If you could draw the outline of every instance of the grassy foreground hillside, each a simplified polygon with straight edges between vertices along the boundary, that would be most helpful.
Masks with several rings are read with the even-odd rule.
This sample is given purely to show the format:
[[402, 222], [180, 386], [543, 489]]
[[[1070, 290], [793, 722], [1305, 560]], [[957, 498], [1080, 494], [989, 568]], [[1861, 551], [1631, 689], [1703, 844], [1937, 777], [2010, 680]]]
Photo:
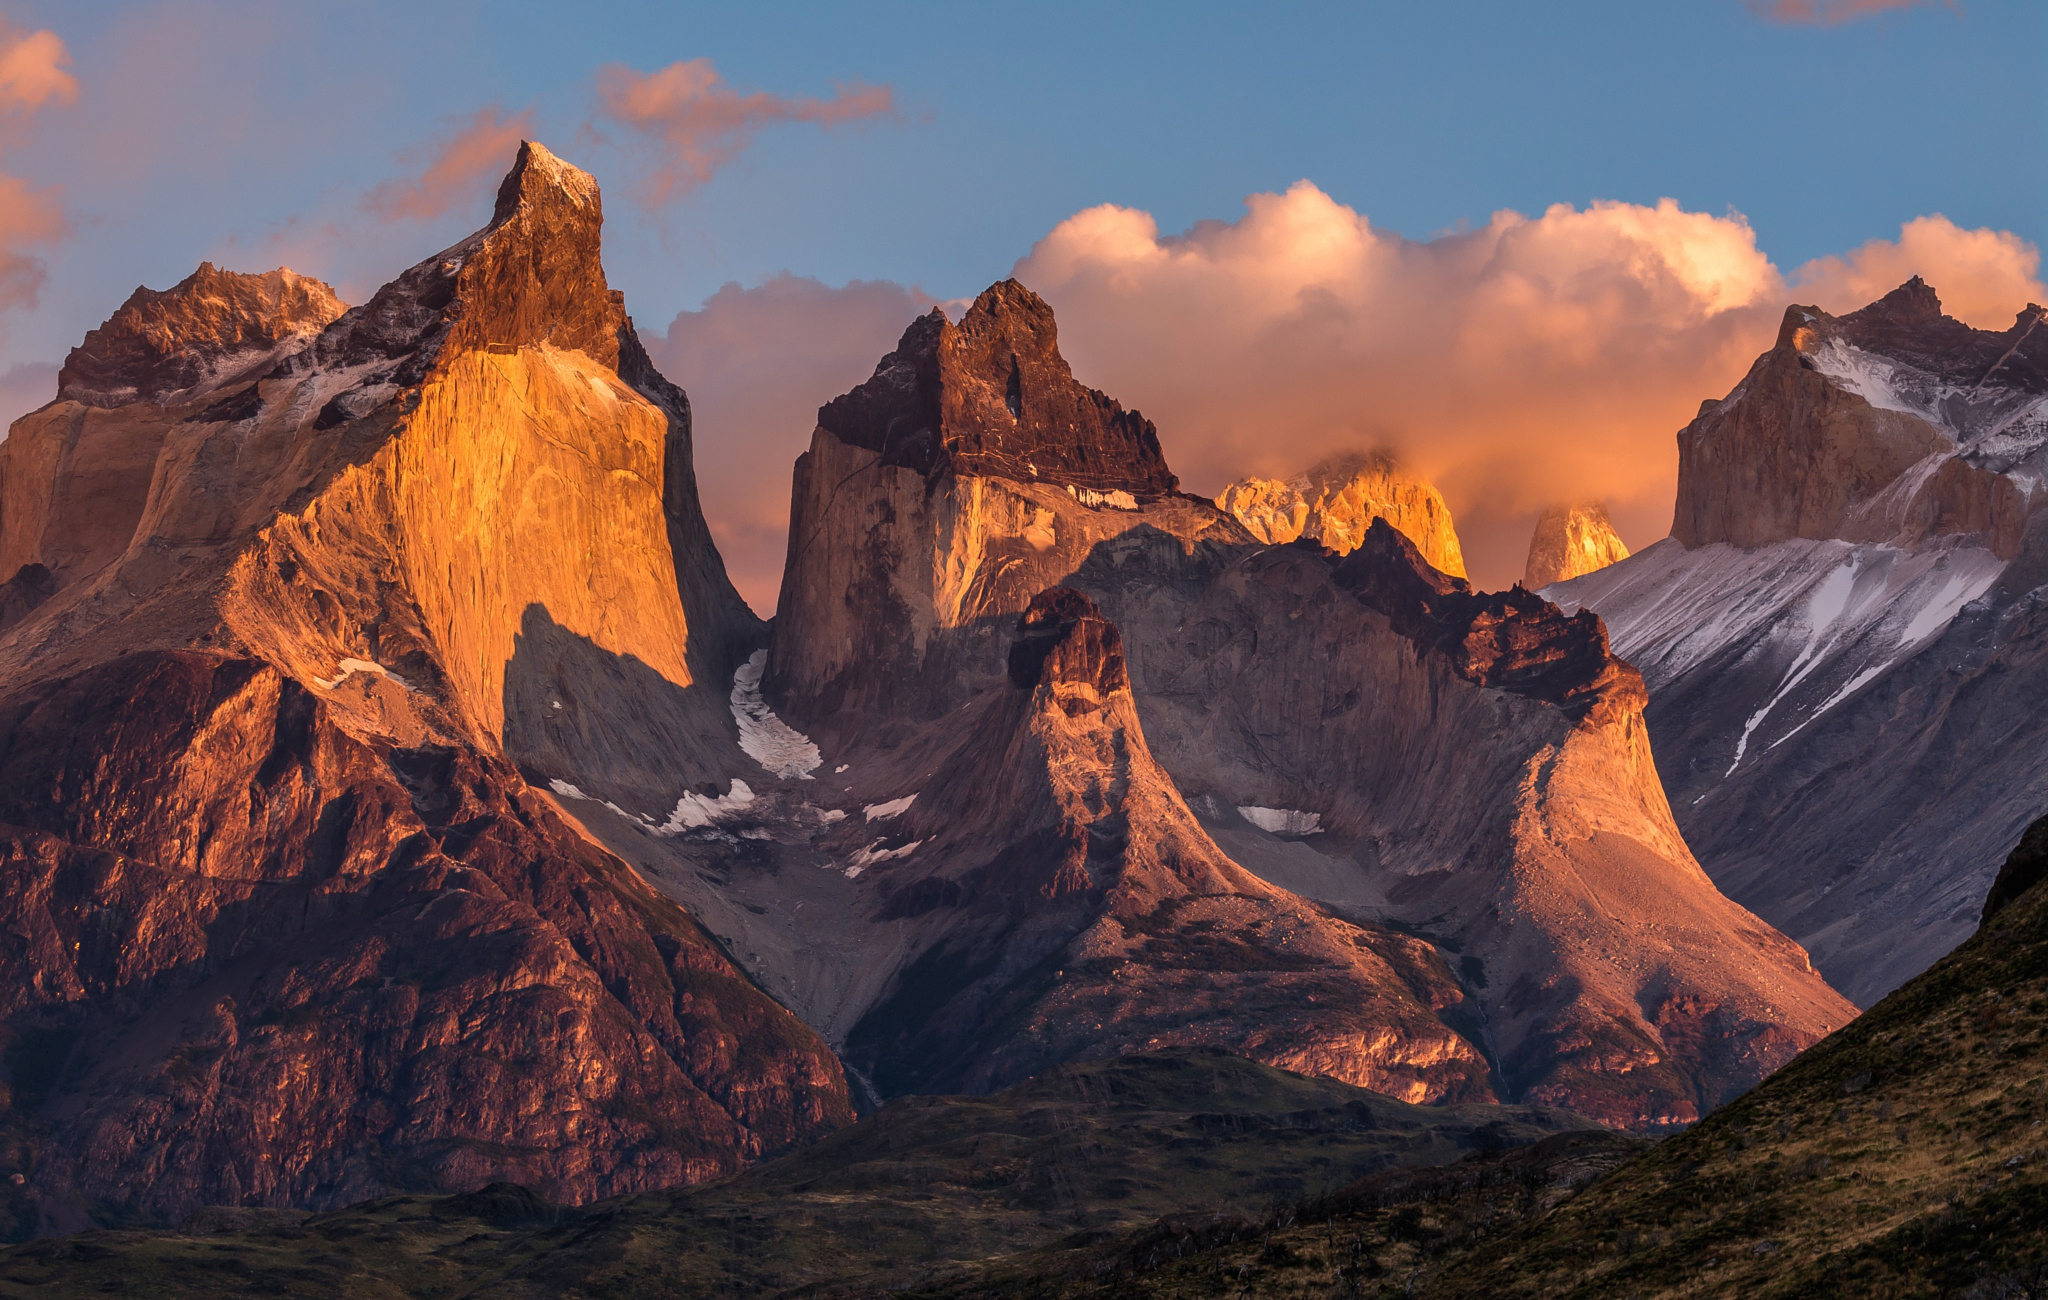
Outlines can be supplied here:
[[1230, 1214], [1240, 1231], [1302, 1196], [1341, 1187], [1378, 1170], [1448, 1164], [1471, 1152], [1519, 1148], [1584, 1122], [1530, 1107], [1417, 1107], [1330, 1080], [1307, 1078], [1202, 1050], [1177, 1050], [1062, 1067], [994, 1097], [908, 1097], [809, 1148], [718, 1185], [565, 1208], [504, 1185], [460, 1197], [392, 1197], [327, 1214], [239, 1209], [204, 1210], [178, 1232], [105, 1231], [0, 1250], [0, 1296], [107, 1296], [628, 1297], [874, 1294], [1058, 1240], [1079, 1251], [1170, 1216]]
[[1521, 1108], [1424, 1108], [1215, 1054], [1183, 1050], [1063, 1067], [992, 1098], [906, 1098], [810, 1148], [715, 1186], [568, 1208], [505, 1185], [454, 1198], [390, 1198], [327, 1214], [238, 1209], [205, 1210], [177, 1232], [105, 1231], [0, 1250], [0, 1296], [687, 1297], [1270, 1297], [1952, 1297], [2003, 1300], [2048, 1296], [2048, 819], [2031, 829], [1992, 892], [1993, 913], [1973, 940], [1739, 1100], [1661, 1144], [1583, 1127], [1569, 1117]]
[[1505, 1156], [1476, 1156], [1446, 1169], [1372, 1176], [1337, 1196], [1307, 1201], [1234, 1241], [1132, 1236], [1082, 1259], [1042, 1252], [955, 1275], [927, 1294], [950, 1296], [1409, 1296], [1508, 1300], [1513, 1297], [1954, 1297], [2003, 1300], [2048, 1296], [2048, 882], [2048, 818], [2031, 828], [1991, 894], [1995, 912], [1971, 941], [1752, 1091], [1688, 1131], [1625, 1160], [1583, 1137], [1558, 1138]]

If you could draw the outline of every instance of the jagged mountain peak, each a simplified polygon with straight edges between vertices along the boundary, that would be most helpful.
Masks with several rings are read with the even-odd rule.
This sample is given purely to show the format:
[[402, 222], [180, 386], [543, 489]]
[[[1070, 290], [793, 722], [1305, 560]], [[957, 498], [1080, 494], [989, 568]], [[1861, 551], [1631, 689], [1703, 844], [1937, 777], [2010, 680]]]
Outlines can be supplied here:
[[1047, 481], [1097, 492], [1126, 492], [1141, 498], [1174, 492], [1179, 482], [1166, 463], [1154, 425], [1137, 412], [1078, 382], [1059, 350], [1053, 310], [1033, 291], [1011, 278], [985, 289], [955, 326], [937, 308], [914, 321], [868, 382], [820, 408], [818, 425], [848, 445], [883, 453], [885, 463], [905, 465], [934, 478], [943, 471], [1024, 481]]
[[565, 161], [536, 141], [522, 141], [512, 169], [505, 176], [496, 195], [492, 228], [516, 217], [522, 209], [560, 208], [578, 214], [586, 212], [601, 221], [601, 195], [596, 181], [589, 173]]
[[121, 307], [69, 353], [59, 373], [58, 398], [105, 409], [145, 402], [162, 404], [212, 385], [273, 357], [279, 350], [318, 333], [346, 310], [329, 285], [283, 268], [256, 275], [223, 270], [206, 261], [171, 289], [159, 291], [139, 286]]
[[1980, 330], [1943, 313], [1935, 288], [1916, 276], [1880, 299], [1841, 317], [1809, 305], [1789, 306], [1776, 340], [1725, 399], [1705, 404], [1679, 436], [1680, 466], [1672, 536], [1689, 549], [1721, 541], [1747, 547], [1796, 538], [1918, 546], [1929, 539], [1977, 536], [2003, 560], [2018, 553], [2039, 475], [2033, 464], [2048, 445], [2048, 329], [2038, 328], [2043, 313], [2029, 306], [2006, 331]]
[[608, 287], [601, 262], [602, 202], [595, 179], [528, 140], [499, 188], [492, 221], [477, 233], [407, 270], [334, 325], [320, 341], [316, 363], [330, 367], [396, 362], [386, 378], [399, 385], [418, 383], [444, 349], [460, 352], [535, 345], [582, 352], [609, 369], [620, 367], [623, 335], [630, 332], [621, 293]]
[[1616, 531], [1605, 505], [1599, 501], [1553, 504], [1542, 513], [1534, 529], [1525, 565], [1524, 587], [1532, 592], [1595, 571], [1628, 557], [1630, 551]]
[[1429, 565], [1411, 540], [1382, 519], [1375, 519], [1360, 546], [1335, 566], [1334, 582], [1388, 617], [1395, 630], [1425, 649], [1445, 654], [1456, 673], [1472, 683], [1552, 704], [1575, 721], [1589, 718], [1598, 725], [1640, 710], [1647, 699], [1642, 677], [1634, 667], [1612, 653], [1604, 624], [1588, 610], [1567, 615], [1556, 605], [1518, 586], [1506, 592], [1475, 593], [1466, 581], [1443, 574]]
[[1875, 302], [1852, 314], [1856, 317], [1883, 317], [1902, 322], [1937, 320], [1945, 315], [1937, 292], [1920, 276], [1916, 274]]
[[1432, 485], [1406, 472], [1386, 450], [1352, 450], [1330, 455], [1286, 482], [1252, 476], [1230, 483], [1214, 500], [1218, 508], [1238, 519], [1253, 535], [1272, 545], [1307, 538], [1341, 555], [1357, 547], [1373, 520], [1384, 519], [1410, 538], [1433, 567], [1459, 578], [1465, 575], [1462, 547], [1446, 502]]

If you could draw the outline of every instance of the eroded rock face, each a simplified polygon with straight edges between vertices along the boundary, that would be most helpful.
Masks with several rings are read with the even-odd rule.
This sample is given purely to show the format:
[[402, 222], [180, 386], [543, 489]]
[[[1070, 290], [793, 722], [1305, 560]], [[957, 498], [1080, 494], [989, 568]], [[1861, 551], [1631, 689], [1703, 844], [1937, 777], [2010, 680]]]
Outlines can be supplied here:
[[1621, 653], [1645, 672], [1658, 762], [1687, 838], [1722, 889], [1808, 947], [1828, 979], [1867, 1007], [1971, 935], [1998, 862], [2048, 798], [2048, 738], [2034, 720], [2048, 694], [2048, 643], [2038, 611], [2048, 552], [2039, 485], [2048, 479], [2048, 331], [2032, 306], [2006, 331], [1975, 330], [1942, 314], [1934, 291], [1916, 279], [1862, 310], [1837, 318], [1807, 307], [1790, 308], [1778, 340], [1727, 398], [1710, 403], [1680, 437], [1681, 477], [1673, 539], [1547, 592], [1568, 608], [1599, 612]]
[[849, 445], [883, 453], [886, 463], [908, 465], [930, 475], [943, 471], [1060, 482], [1102, 493], [1157, 495], [1175, 490], [1151, 422], [1076, 381], [1059, 351], [1053, 314], [1043, 300], [1015, 280], [1005, 280], [982, 294], [955, 327], [938, 308], [912, 324], [869, 382], [820, 408], [819, 425]]
[[1554, 506], [1543, 512], [1533, 532], [1522, 585], [1531, 592], [1596, 571], [1625, 558], [1631, 553], [1615, 531], [1605, 505], [1597, 502]]
[[1434, 487], [1403, 475], [1391, 458], [1382, 454], [1351, 454], [1322, 461], [1305, 474], [1285, 482], [1251, 477], [1231, 484], [1215, 499], [1218, 508], [1234, 516], [1257, 538], [1275, 545], [1306, 537], [1339, 554], [1347, 554], [1359, 545], [1375, 519], [1383, 519], [1410, 539], [1434, 568], [1461, 579], [1466, 573], [1460, 544], [1447, 506]]
[[[762, 846], [754, 863], [717, 869], [719, 891], [769, 915], [724, 914], [764, 975], [866, 1066], [983, 1087], [1013, 1061], [1120, 1049], [1133, 1035], [1195, 1032], [1143, 1009], [1172, 981], [1146, 953], [1203, 952], [1223, 934], [1283, 935], [1264, 918], [1296, 908], [1304, 945], [1348, 922], [1355, 947], [1397, 969], [1437, 969], [1426, 1004], [1437, 1025], [1480, 1052], [1493, 1096], [1538, 1098], [1633, 1128], [1683, 1123], [1756, 1080], [1852, 1013], [1790, 943], [1712, 889], [1670, 820], [1641, 719], [1641, 678], [1609, 652], [1598, 620], [1570, 616], [1527, 592], [1485, 596], [1431, 566], [1384, 521], [1346, 558], [1312, 545], [1265, 546], [1230, 515], [1180, 494], [1118, 502], [1045, 478], [1016, 479], [901, 463], [821, 426], [796, 471], [791, 557], [767, 668], [768, 701], [815, 745], [820, 761], [803, 810], [732, 812], [717, 830]], [[1276, 1036], [1277, 1001], [1235, 989], [1246, 1015], [1183, 990], [1209, 1016], [1201, 1040], [1335, 1074], [1385, 1060], [1382, 1043], [1443, 1043], [1370, 973], [1308, 947], [1383, 1025], [1377, 1036], [1315, 1004], [1330, 1033], [1296, 1020]], [[696, 906], [717, 906], [694, 880], [715, 868], [683, 838], [662, 875]], [[1074, 935], [1091, 935], [1129, 985], [1101, 985]], [[1071, 997], [1057, 1038], [1005, 1037]], [[795, 879], [806, 906], [774, 913], [768, 881]], [[1027, 669], [1056, 661], [1089, 687], [1050, 685]], [[1399, 962], [1384, 933], [1390, 922], [1420, 945]], [[1116, 658], [1130, 682], [1128, 716], [1112, 686]]]
[[[157, 430], [145, 499], [88, 564], [69, 566], [0, 637], [0, 799], [28, 935], [9, 1032], [61, 1043], [47, 1094], [17, 1101], [4, 1122], [41, 1148], [33, 1185], [56, 1224], [138, 1196], [141, 1213], [176, 1217], [202, 1203], [329, 1205], [398, 1187], [468, 1188], [509, 1177], [576, 1201], [715, 1176], [851, 1120], [846, 1084], [830, 1048], [745, 976], [689, 916], [559, 815], [547, 782], [661, 812], [748, 764], [726, 696], [760, 629], [728, 585], [694, 498], [687, 399], [650, 366], [598, 261], [601, 207], [590, 177], [525, 145], [487, 229], [411, 270], [317, 335], [174, 406], [139, 400], [105, 411], [66, 398], [29, 419], [133, 418]], [[61, 457], [28, 474], [9, 462], [0, 516], [12, 520], [17, 497], [84, 500]]]
[[1493, 1100], [1484, 1055], [1443, 1021], [1471, 1008], [1442, 956], [1407, 936], [1350, 925], [1260, 881], [1217, 850], [1149, 753], [1136, 715], [1119, 631], [1078, 591], [1055, 587], [1031, 599], [1007, 655], [1009, 687], [979, 701], [934, 785], [892, 824], [896, 838], [919, 837], [919, 852], [876, 872], [898, 914], [946, 898], [928, 946], [848, 1035], [848, 1055], [887, 1092], [991, 1091], [1063, 1061], [1171, 1045], [1220, 1045], [1286, 1068], [1334, 1077], [1414, 1101]]
[[72, 352], [60, 372], [57, 400], [15, 422], [0, 450], [0, 573], [13, 575], [31, 565], [47, 573], [50, 588], [90, 576], [117, 560], [135, 534], [168, 431], [182, 421], [213, 414], [214, 397], [272, 368], [283, 357], [305, 346], [344, 309], [326, 285], [282, 269], [259, 276], [225, 272], [207, 264], [167, 292], [138, 289], [120, 310]]
[[475, 1187], [503, 1177], [576, 1201], [714, 1178], [846, 1120], [835, 1059], [748, 984], [682, 911], [571, 830], [500, 761], [464, 748], [367, 743], [342, 731], [317, 695], [265, 664], [214, 654], [163, 652], [126, 656], [51, 691], [12, 695], [1, 706], [14, 720], [0, 759], [0, 870], [9, 878], [4, 1014], [15, 1042], [34, 1041], [57, 1068], [33, 1115], [14, 1108], [9, 1127], [35, 1132], [41, 1151], [35, 1172], [50, 1227], [72, 1227], [109, 1198], [166, 1219], [203, 1204], [337, 1206], [401, 1187]]
[[342, 313], [345, 307], [326, 284], [282, 268], [258, 276], [223, 271], [204, 261], [193, 274], [166, 292], [138, 288], [114, 315], [71, 351], [59, 373], [58, 399], [104, 409], [139, 403], [172, 405], [199, 388], [214, 387], [256, 367], [272, 365], [280, 351], [310, 340]]
[[1812, 307], [1789, 307], [1776, 343], [1726, 399], [1703, 403], [1699, 416], [1679, 434], [1680, 478], [1672, 535], [1688, 549], [1719, 542], [1748, 547], [1794, 538], [1913, 543], [1933, 536], [1978, 535], [2005, 559], [2016, 554], [2039, 480], [2037, 461], [2048, 438], [2048, 330], [2040, 330], [2043, 308], [2030, 304], [2005, 333], [1976, 330], [1942, 314], [1935, 292], [1917, 277], [1877, 302], [1840, 319]]

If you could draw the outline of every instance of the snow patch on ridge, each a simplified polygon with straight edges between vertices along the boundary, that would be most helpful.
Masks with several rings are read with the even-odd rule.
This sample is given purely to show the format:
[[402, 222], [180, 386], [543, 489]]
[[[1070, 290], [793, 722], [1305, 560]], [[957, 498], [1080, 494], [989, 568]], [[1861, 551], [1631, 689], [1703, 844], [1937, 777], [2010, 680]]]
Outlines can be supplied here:
[[1113, 490], [1106, 493], [1087, 488], [1079, 488], [1067, 484], [1066, 491], [1082, 505], [1094, 508], [1108, 507], [1121, 510], [1134, 511], [1140, 507], [1132, 494], [1124, 490]]
[[1653, 696], [1697, 672], [1712, 672], [1743, 710], [1741, 727], [1727, 736], [1733, 752], [1726, 776], [1763, 749], [1774, 748], [1937, 640], [1966, 605], [1988, 591], [2007, 566], [1984, 547], [1950, 544], [1908, 550], [1886, 544], [1797, 539], [1747, 550], [1719, 543], [1690, 551], [1668, 538], [1607, 569], [1547, 588], [1541, 593], [1571, 614], [1590, 607], [1606, 622], [1614, 652], [1642, 669]]
[[1857, 395], [1876, 408], [1895, 411], [1939, 423], [1938, 417], [1925, 407], [1912, 403], [1901, 393], [1895, 380], [1899, 370], [1895, 363], [1836, 339], [1828, 339], [1810, 356], [1817, 371]]
[[882, 841], [878, 839], [853, 854], [849, 859], [843, 874], [850, 879], [857, 878], [865, 868], [878, 862], [906, 857], [921, 844], [921, 839], [890, 849], [880, 848]]
[[914, 793], [894, 800], [876, 804], [865, 805], [863, 810], [867, 822], [889, 819], [899, 815], [910, 807], [919, 795]]
[[315, 684], [325, 690], [333, 691], [352, 675], [359, 673], [380, 676], [407, 691], [415, 690], [406, 680], [382, 665], [372, 661], [355, 658], [346, 658], [340, 661], [336, 676], [331, 679], [313, 678]]
[[1238, 813], [1259, 829], [1278, 835], [1302, 837], [1323, 832], [1319, 813], [1254, 806], [1237, 806]]
[[768, 650], [758, 650], [736, 670], [730, 700], [732, 712], [739, 728], [741, 749], [769, 772], [785, 779], [813, 779], [812, 772], [823, 762], [819, 749], [808, 737], [784, 724], [762, 698], [760, 683], [765, 670]]
[[668, 836], [677, 835], [688, 829], [708, 826], [755, 803], [756, 795], [745, 782], [736, 778], [732, 782], [728, 794], [714, 798], [686, 791], [678, 801], [667, 822], [655, 830], [657, 834]]

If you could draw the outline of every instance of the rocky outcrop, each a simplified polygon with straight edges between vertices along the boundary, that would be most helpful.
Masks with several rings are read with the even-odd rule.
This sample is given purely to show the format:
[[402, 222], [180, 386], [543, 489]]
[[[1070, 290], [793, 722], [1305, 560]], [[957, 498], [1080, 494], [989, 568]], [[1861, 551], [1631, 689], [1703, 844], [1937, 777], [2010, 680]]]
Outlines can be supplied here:
[[1176, 489], [1150, 421], [1076, 381], [1059, 351], [1053, 314], [1043, 300], [1015, 280], [1004, 280], [980, 296], [955, 327], [937, 307], [906, 330], [896, 350], [883, 359], [870, 381], [820, 408], [819, 425], [847, 444], [881, 453], [886, 463], [910, 466], [930, 477], [942, 472], [1003, 477], [1019, 481], [1055, 481], [1097, 493], [1154, 496]]
[[10, 1126], [32, 1133], [44, 1226], [73, 1227], [111, 1201], [147, 1218], [176, 1219], [200, 1204], [334, 1206], [401, 1188], [462, 1188], [508, 1178], [572, 1201], [716, 1178], [846, 1120], [836, 1060], [741, 975], [680, 909], [574, 833], [498, 759], [454, 746], [399, 747], [346, 734], [314, 693], [263, 663], [215, 654], [159, 651], [120, 658], [54, 689], [7, 697], [10, 733], [0, 755], [0, 859], [12, 945], [0, 960], [1, 1008], [17, 1050], [42, 1053], [40, 1095], [15, 1099]]
[[1276, 545], [1305, 537], [1343, 555], [1360, 545], [1374, 519], [1383, 519], [1410, 539], [1434, 568], [1456, 577], [1465, 577], [1462, 549], [1445, 502], [1434, 487], [1403, 475], [1389, 455], [1377, 453], [1341, 455], [1319, 463], [1306, 473], [1284, 482], [1252, 477], [1232, 483], [1215, 499], [1218, 508], [1234, 516], [1257, 538]]
[[1006, 657], [1010, 687], [980, 701], [932, 786], [892, 826], [894, 839], [915, 839], [918, 852], [871, 868], [887, 914], [922, 913], [938, 921], [924, 950], [848, 1035], [848, 1055], [887, 1092], [991, 1092], [1058, 1063], [1165, 1046], [1218, 1045], [1284, 1068], [1332, 1077], [1412, 1101], [1493, 1100], [1482, 1051], [1444, 1022], [1472, 1012], [1443, 956], [1413, 938], [1348, 924], [1258, 880], [1219, 852], [1152, 758], [1137, 719], [1119, 632], [1084, 594], [1054, 587], [1031, 599]]
[[1428, 650], [1442, 653], [1460, 677], [1476, 685], [1509, 692], [1554, 705], [1575, 721], [1601, 709], [1599, 721], [1619, 720], [1641, 709], [1647, 701], [1639, 672], [1610, 653], [1605, 627], [1587, 610], [1571, 617], [1523, 587], [1503, 593], [1474, 593], [1467, 582], [1435, 571], [1406, 537], [1382, 520], [1375, 520], [1361, 545], [1332, 571], [1335, 584], [1387, 617], [1393, 629]]
[[[584, 822], [705, 916], [764, 981], [844, 1048], [881, 1089], [983, 1086], [1052, 1060], [1172, 1041], [1216, 1044], [1303, 1069], [1446, 1096], [1480, 1079], [1458, 1045], [1478, 1053], [1491, 1095], [1556, 1103], [1632, 1128], [1682, 1123], [1751, 1083], [1851, 1013], [1790, 944], [1712, 890], [1671, 823], [1642, 729], [1640, 678], [1608, 652], [1598, 619], [1568, 617], [1527, 592], [1485, 596], [1431, 567], [1391, 525], [1376, 524], [1348, 558], [1316, 545], [1265, 546], [1229, 514], [1182, 494], [1109, 493], [1049, 476], [1010, 478], [841, 438], [830, 404], [795, 475], [790, 563], [754, 715], [788, 733], [772, 782], [706, 795], [699, 825], [664, 839], [593, 803], [574, 805]], [[1278, 996], [1295, 979], [1316, 993], [1310, 1014]], [[1282, 970], [1295, 952], [1317, 972]]]
[[326, 285], [282, 269], [258, 276], [224, 272], [205, 262], [193, 275], [163, 293], [139, 287], [119, 311], [71, 353], [60, 373], [57, 400], [16, 422], [0, 445], [0, 573], [14, 575], [35, 565], [53, 587], [98, 573], [124, 552], [143, 513], [166, 435], [180, 421], [214, 414], [213, 397], [273, 367], [280, 358], [304, 347], [344, 309]]
[[1567, 607], [1600, 613], [1619, 652], [1644, 670], [1658, 760], [1687, 838], [1722, 889], [1807, 946], [1829, 980], [1868, 1006], [1973, 932], [1997, 862], [2048, 796], [2048, 733], [2033, 722], [2048, 691], [2048, 644], [2038, 614], [2048, 552], [2037, 488], [2048, 471], [2048, 332], [2032, 306], [2005, 332], [1975, 330], [1942, 314], [1934, 291], [1916, 278], [1865, 309], [1837, 318], [1807, 307], [1790, 308], [1776, 345], [1680, 435], [1681, 476], [1673, 539], [1547, 592]]
[[280, 353], [310, 340], [342, 313], [345, 307], [326, 284], [282, 268], [258, 276], [227, 272], [204, 261], [193, 274], [165, 292], [138, 287], [118, 311], [69, 353], [58, 378], [58, 399], [103, 409], [142, 403], [171, 407], [200, 389], [215, 387], [258, 368], [269, 368]]
[[[0, 635], [0, 804], [19, 903], [8, 1032], [48, 1048], [46, 1090], [16, 1096], [4, 1123], [40, 1150], [30, 1190], [57, 1224], [127, 1201], [144, 1216], [177, 1216], [202, 1203], [325, 1205], [397, 1188], [466, 1188], [509, 1177], [574, 1201], [717, 1176], [850, 1120], [849, 1094], [831, 1049], [750, 980], [687, 914], [573, 825], [528, 779], [660, 810], [749, 765], [728, 700], [732, 675], [761, 633], [725, 580], [694, 498], [687, 399], [651, 368], [598, 261], [602, 210], [591, 178], [527, 144], [485, 230], [403, 274], [366, 303], [209, 388], [104, 409], [64, 394], [31, 422], [130, 418], [156, 430], [144, 499], [86, 563], [46, 565], [59, 581]], [[89, 500], [61, 460], [8, 463], [0, 519], [14, 520], [18, 500]], [[169, 334], [111, 321], [102, 338], [157, 338], [164, 374], [188, 373], [175, 345], [174, 292], [145, 303]]]
[[1549, 507], [1539, 518], [1533, 534], [1525, 566], [1523, 587], [1531, 592], [1596, 571], [1625, 558], [1631, 553], [1616, 532], [1604, 504], [1594, 502]]
[[1839, 319], [1811, 307], [1789, 307], [1776, 341], [1726, 399], [1704, 402], [1699, 415], [1679, 436], [1679, 488], [1672, 535], [1688, 549], [1719, 542], [1748, 547], [1794, 538], [1913, 542], [1936, 536], [1975, 536], [2005, 559], [2016, 553], [2033, 499], [2032, 477], [2011, 472], [2048, 441], [2048, 330], [2040, 330], [2043, 308], [2030, 304], [2005, 333], [1976, 330], [1942, 314], [1935, 292], [1917, 276], [1876, 303]]

